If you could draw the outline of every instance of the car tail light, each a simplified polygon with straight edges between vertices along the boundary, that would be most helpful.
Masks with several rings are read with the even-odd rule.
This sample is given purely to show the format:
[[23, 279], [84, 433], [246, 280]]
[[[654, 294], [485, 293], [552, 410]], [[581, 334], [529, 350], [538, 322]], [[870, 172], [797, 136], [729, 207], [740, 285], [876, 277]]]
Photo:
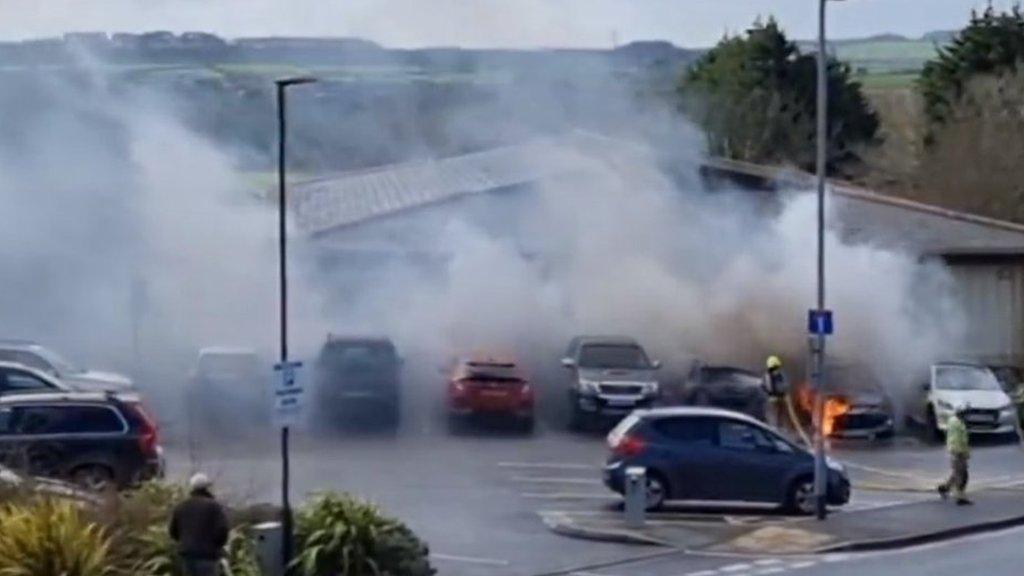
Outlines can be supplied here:
[[449, 387], [451, 395], [456, 396], [463, 396], [466, 392], [466, 386], [464, 382], [460, 380], [456, 380], [451, 382], [450, 387]]
[[612, 452], [618, 456], [629, 457], [636, 456], [642, 453], [646, 447], [646, 443], [639, 437], [628, 435], [624, 435], [612, 447]]
[[524, 400], [532, 400], [534, 393], [533, 389], [530, 383], [526, 382], [523, 382], [520, 387], [519, 391], [520, 397]]
[[141, 405], [136, 403], [126, 404], [130, 410], [134, 413], [139, 420], [140, 424], [139, 436], [138, 440], [140, 449], [146, 456], [156, 456], [158, 443], [158, 428], [155, 422]]

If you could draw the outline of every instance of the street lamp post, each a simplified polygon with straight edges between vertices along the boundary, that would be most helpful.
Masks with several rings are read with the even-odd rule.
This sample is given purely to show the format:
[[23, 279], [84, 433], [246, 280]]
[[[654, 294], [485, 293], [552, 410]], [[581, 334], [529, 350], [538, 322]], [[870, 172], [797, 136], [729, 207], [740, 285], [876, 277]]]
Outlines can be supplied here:
[[[287, 295], [286, 190], [286, 90], [289, 86], [314, 82], [313, 78], [298, 77], [275, 80], [276, 88], [278, 119], [278, 162], [279, 204], [278, 208], [280, 304], [280, 365], [283, 374], [287, 373], [288, 359], [288, 341], [287, 322], [288, 318]], [[287, 570], [293, 554], [293, 517], [290, 500], [289, 428], [286, 424], [280, 431], [280, 441], [282, 468], [282, 561]]]
[[[828, 101], [828, 89], [826, 39], [826, 7], [828, 0], [819, 0], [819, 19], [817, 65], [816, 145], [817, 205], [817, 309], [820, 315], [825, 309], [825, 203], [828, 133], [827, 109]], [[813, 418], [815, 427], [815, 456], [814, 485], [816, 516], [820, 521], [826, 518], [827, 469], [823, 426], [824, 418], [826, 380], [824, 370], [825, 348], [825, 335], [823, 329], [819, 329], [812, 339], [813, 369], [816, 392]]]

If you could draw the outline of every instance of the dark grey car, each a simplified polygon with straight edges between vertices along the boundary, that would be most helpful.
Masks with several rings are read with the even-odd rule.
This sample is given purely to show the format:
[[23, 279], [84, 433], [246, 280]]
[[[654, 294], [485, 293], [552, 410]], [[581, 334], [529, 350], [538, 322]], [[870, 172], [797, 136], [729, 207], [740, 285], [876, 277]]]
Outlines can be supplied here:
[[581, 336], [571, 341], [562, 363], [569, 372], [570, 425], [574, 430], [605, 422], [616, 422], [636, 408], [650, 407], [657, 401], [661, 392], [658, 379], [659, 362], [650, 360], [645, 351], [635, 339], [625, 337]]
[[321, 416], [333, 424], [363, 424], [394, 429], [398, 425], [400, 417], [400, 359], [393, 343], [388, 338], [344, 337], [330, 335], [320, 352], [315, 365], [316, 393]]
[[717, 407], [744, 413], [764, 422], [768, 397], [765, 390], [762, 376], [754, 372], [740, 368], [728, 366], [712, 366], [695, 364], [688, 375], [685, 388], [686, 404]]

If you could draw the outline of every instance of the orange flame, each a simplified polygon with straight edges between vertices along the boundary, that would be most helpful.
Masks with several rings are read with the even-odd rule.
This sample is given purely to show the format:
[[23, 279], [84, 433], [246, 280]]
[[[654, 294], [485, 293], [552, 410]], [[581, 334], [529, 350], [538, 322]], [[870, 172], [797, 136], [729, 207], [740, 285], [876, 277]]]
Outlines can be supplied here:
[[850, 411], [850, 404], [846, 399], [837, 397], [827, 398], [824, 406], [824, 410], [822, 426], [822, 431], [825, 436], [831, 436], [834, 430], [836, 418]]

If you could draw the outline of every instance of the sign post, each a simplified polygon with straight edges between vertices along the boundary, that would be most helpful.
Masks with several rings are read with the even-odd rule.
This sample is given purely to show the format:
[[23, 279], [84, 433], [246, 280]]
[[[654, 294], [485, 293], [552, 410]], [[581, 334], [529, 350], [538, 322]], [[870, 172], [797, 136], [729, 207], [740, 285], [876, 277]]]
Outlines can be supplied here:
[[824, 360], [826, 336], [833, 334], [834, 326], [832, 311], [820, 308], [809, 310], [808, 315], [808, 330], [812, 337], [813, 371], [813, 383], [815, 390], [815, 400], [813, 418], [815, 434], [814, 456], [815, 454], [814, 484], [816, 503], [816, 516], [820, 519], [824, 519], [827, 514], [826, 502], [827, 498], [827, 477], [828, 471], [825, 457], [823, 428], [826, 388]]

